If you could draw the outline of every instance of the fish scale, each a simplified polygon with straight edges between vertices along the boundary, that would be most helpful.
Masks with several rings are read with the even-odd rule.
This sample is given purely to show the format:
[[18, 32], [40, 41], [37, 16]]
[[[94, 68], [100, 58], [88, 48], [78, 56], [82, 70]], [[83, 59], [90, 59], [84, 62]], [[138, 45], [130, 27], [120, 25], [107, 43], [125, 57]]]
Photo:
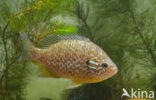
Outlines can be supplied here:
[[[71, 34], [73, 35], [58, 36], [60, 35], [52, 35], [46, 39], [46, 38], [41, 41], [42, 43], [40, 44], [44, 45], [44, 41], [47, 47], [41, 48], [36, 48], [36, 47], [32, 45], [28, 39], [24, 38], [23, 37], [23, 41], [28, 41], [23, 43], [26, 45], [27, 50], [30, 50], [28, 54], [30, 54], [30, 59], [39, 63], [43, 64], [48, 72], [49, 72], [53, 75], [59, 76], [61, 78], [65, 78], [72, 79], [76, 84], [89, 83], [93, 83], [101, 81], [111, 77], [117, 73], [117, 67], [111, 60], [107, 54], [98, 46], [92, 42], [87, 38], [77, 35]], [[48, 39], [53, 39], [58, 40], [55, 42], [50, 44], [46, 42], [52, 41]], [[107, 68], [102, 65], [106, 63], [108, 68]], [[31, 48], [32, 49], [27, 49], [29, 48]], [[89, 61], [89, 63], [86, 62]]]

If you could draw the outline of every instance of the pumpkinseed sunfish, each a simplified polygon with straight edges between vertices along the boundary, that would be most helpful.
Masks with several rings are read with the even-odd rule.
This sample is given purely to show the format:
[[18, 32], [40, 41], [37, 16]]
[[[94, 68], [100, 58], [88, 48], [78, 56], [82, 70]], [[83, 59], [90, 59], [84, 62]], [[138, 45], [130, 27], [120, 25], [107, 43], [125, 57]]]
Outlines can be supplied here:
[[35, 62], [39, 63], [43, 65], [39, 70], [43, 77], [44, 76], [59, 78], [65, 78], [70, 79], [74, 82], [72, 83], [75, 84], [79, 85], [85, 83], [94, 83], [102, 81], [107, 79], [111, 77], [117, 73], [118, 72], [117, 67], [109, 57], [102, 49], [87, 38], [77, 35], [79, 34], [61, 35], [50, 35], [43, 39], [40, 43], [42, 48], [36, 47], [32, 44], [26, 34], [21, 34], [21, 38], [23, 42], [23, 50], [25, 54], [23, 55], [27, 55], [29, 59], [30, 59], [34, 62]]

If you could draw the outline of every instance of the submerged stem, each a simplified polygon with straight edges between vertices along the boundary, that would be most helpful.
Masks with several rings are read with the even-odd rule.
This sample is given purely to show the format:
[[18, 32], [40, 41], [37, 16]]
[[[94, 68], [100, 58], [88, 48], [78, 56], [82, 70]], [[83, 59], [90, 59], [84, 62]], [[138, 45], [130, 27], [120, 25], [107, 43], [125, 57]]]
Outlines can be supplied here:
[[2, 89], [3, 91], [2, 87], [2, 83], [5, 76], [5, 74], [8, 70], [8, 62], [9, 64], [8, 57], [7, 44], [5, 38], [5, 35], [6, 31], [10, 22], [8, 20], [8, 22], [4, 28], [2, 32], [2, 40], [4, 48], [5, 56], [5, 62], [6, 68], [5, 68], [3, 73], [2, 74], [0, 78], [0, 96], [2, 93]]
[[81, 19], [85, 26], [87, 30], [90, 35], [90, 39], [94, 41], [93, 35], [86, 21], [85, 21]]
[[130, 13], [132, 17], [133, 21], [135, 25], [136, 30], [141, 40], [145, 46], [147, 50], [151, 56], [152, 59], [155, 66], [156, 68], [156, 56], [155, 58], [154, 54], [152, 50], [145, 39], [142, 33], [141, 34], [141, 30], [140, 30], [135, 17], [133, 12], [130, 10]]
[[[5, 61], [4, 65], [6, 66], [2, 74], [1, 73], [0, 82], [0, 94], [1, 96], [3, 92], [2, 85], [3, 81], [6, 76], [9, 69], [12, 64], [16, 62], [16, 60], [18, 59], [14, 59], [10, 64], [9, 62], [8, 55], [7, 44], [5, 34], [6, 36], [6, 31], [10, 23], [10, 22], [12, 19], [13, 18], [17, 16], [22, 13], [25, 13], [30, 11], [34, 8], [36, 7], [34, 5], [32, 8], [28, 8], [19, 12], [16, 13], [12, 16], [10, 18], [4, 28], [2, 32], [2, 41], [4, 48], [3, 46], [5, 55]], [[18, 58], [20, 56], [16, 57]]]
[[85, 12], [81, 9], [83, 9], [83, 6], [79, 3], [81, 2], [76, 1], [76, 5], [77, 3], [76, 7], [76, 11], [74, 13], [83, 24], [87, 31], [90, 36], [89, 36], [91, 40], [95, 41], [94, 40], [93, 34], [87, 22], [87, 20], [89, 13], [89, 7], [87, 7], [86, 15]]

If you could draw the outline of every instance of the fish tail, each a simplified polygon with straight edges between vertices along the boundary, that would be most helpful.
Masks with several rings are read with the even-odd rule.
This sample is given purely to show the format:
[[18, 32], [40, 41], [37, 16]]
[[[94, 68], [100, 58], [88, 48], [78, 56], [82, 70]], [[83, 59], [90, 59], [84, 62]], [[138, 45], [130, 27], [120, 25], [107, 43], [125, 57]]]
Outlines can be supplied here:
[[34, 47], [33, 44], [29, 39], [26, 33], [24, 33], [20, 35], [22, 41], [23, 47], [22, 55], [21, 56], [20, 60], [25, 60], [29, 59], [29, 56], [30, 58], [32, 48]]

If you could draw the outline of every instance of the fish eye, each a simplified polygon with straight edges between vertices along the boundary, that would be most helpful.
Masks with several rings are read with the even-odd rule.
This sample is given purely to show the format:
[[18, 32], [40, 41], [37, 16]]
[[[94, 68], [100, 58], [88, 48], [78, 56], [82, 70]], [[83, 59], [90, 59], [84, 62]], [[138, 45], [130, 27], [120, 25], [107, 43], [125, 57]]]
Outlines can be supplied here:
[[102, 66], [106, 68], [108, 67], [108, 64], [107, 63], [103, 63]]
[[89, 65], [89, 60], [88, 61], [87, 59], [86, 64]]

